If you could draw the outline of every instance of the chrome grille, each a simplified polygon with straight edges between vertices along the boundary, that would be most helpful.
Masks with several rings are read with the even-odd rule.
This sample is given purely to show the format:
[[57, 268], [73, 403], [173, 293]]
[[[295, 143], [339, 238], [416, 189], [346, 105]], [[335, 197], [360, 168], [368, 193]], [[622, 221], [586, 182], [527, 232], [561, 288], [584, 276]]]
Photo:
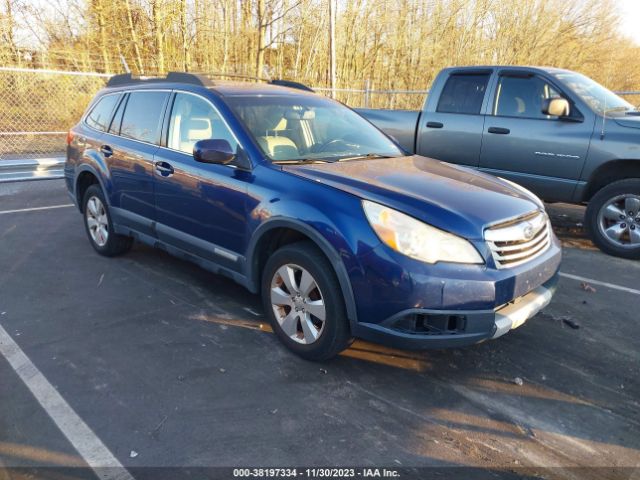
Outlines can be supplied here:
[[513, 221], [490, 227], [485, 232], [485, 239], [488, 243], [497, 268], [511, 268], [527, 262], [542, 254], [549, 248], [551, 241], [551, 229], [547, 214], [540, 211]]

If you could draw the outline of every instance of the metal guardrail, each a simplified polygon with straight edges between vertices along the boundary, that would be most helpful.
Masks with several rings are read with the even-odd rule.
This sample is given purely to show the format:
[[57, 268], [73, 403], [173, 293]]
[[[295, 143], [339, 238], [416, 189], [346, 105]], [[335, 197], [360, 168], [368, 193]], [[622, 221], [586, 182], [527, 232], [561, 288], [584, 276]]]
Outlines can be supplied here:
[[0, 183], [22, 181], [36, 180], [55, 179], [63, 178], [65, 157], [52, 157], [50, 158], [30, 159], [8, 160], [0, 161]]

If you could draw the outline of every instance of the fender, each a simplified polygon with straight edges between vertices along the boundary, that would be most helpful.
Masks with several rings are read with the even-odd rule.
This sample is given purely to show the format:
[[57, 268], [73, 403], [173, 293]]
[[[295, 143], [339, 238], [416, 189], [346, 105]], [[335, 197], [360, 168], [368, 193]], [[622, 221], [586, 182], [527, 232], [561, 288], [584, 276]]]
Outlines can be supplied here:
[[78, 185], [78, 179], [83, 172], [88, 172], [93, 174], [97, 179], [104, 193], [108, 205], [110, 206], [110, 188], [111, 184], [109, 171], [105, 164], [101, 156], [94, 151], [84, 154], [82, 159], [82, 163], [75, 169], [75, 173], [73, 181], [73, 196], [78, 207], [81, 208], [82, 199], [78, 198], [78, 193], [77, 189]]
[[304, 234], [312, 240], [328, 258], [335, 270], [346, 305], [347, 315], [352, 331], [357, 325], [357, 316], [354, 297], [347, 271], [343, 261], [339, 254], [325, 237], [319, 232], [302, 221], [280, 217], [274, 217], [259, 226], [254, 232], [248, 246], [246, 258], [247, 288], [254, 293], [259, 293], [260, 280], [258, 276], [257, 259], [255, 255], [257, 246], [265, 234], [276, 228], [286, 227]]

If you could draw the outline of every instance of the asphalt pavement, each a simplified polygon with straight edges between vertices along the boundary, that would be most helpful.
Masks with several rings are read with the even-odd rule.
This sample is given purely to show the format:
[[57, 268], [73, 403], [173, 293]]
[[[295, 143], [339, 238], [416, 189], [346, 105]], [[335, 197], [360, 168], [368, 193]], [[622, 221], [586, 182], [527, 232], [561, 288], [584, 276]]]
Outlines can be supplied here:
[[[111, 478], [175, 478], [195, 468], [194, 478], [204, 474], [203, 467], [295, 467], [344, 466], [430, 469], [400, 478], [426, 478], [427, 472], [448, 477], [464, 472], [466, 476], [550, 478], [640, 478], [640, 340], [640, 262], [611, 258], [594, 249], [580, 228], [582, 207], [551, 204], [549, 211], [565, 246], [561, 283], [550, 306], [526, 324], [499, 339], [464, 349], [409, 352], [358, 342], [334, 361], [319, 364], [305, 361], [285, 350], [269, 329], [258, 298], [229, 280], [145, 246], [136, 245], [130, 253], [113, 259], [96, 255], [85, 236], [80, 213], [70, 203], [62, 180], [0, 184], [0, 327], [7, 335], [0, 361], [0, 478], [95, 478], [86, 467], [93, 455], [113, 455]], [[16, 369], [19, 360], [28, 365]]]

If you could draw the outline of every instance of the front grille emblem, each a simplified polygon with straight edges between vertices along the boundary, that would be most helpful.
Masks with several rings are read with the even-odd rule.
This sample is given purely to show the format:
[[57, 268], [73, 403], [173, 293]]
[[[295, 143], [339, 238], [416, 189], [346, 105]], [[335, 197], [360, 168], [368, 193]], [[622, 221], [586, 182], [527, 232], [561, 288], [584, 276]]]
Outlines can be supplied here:
[[485, 230], [484, 237], [489, 246], [497, 268], [505, 268], [514, 267], [529, 261], [545, 252], [551, 244], [552, 235], [547, 215], [542, 211], [538, 211], [524, 219], [512, 221], [502, 225], [495, 225]]
[[529, 240], [533, 238], [534, 236], [534, 228], [531, 224], [527, 224], [524, 228], [523, 233], [526, 240]]

